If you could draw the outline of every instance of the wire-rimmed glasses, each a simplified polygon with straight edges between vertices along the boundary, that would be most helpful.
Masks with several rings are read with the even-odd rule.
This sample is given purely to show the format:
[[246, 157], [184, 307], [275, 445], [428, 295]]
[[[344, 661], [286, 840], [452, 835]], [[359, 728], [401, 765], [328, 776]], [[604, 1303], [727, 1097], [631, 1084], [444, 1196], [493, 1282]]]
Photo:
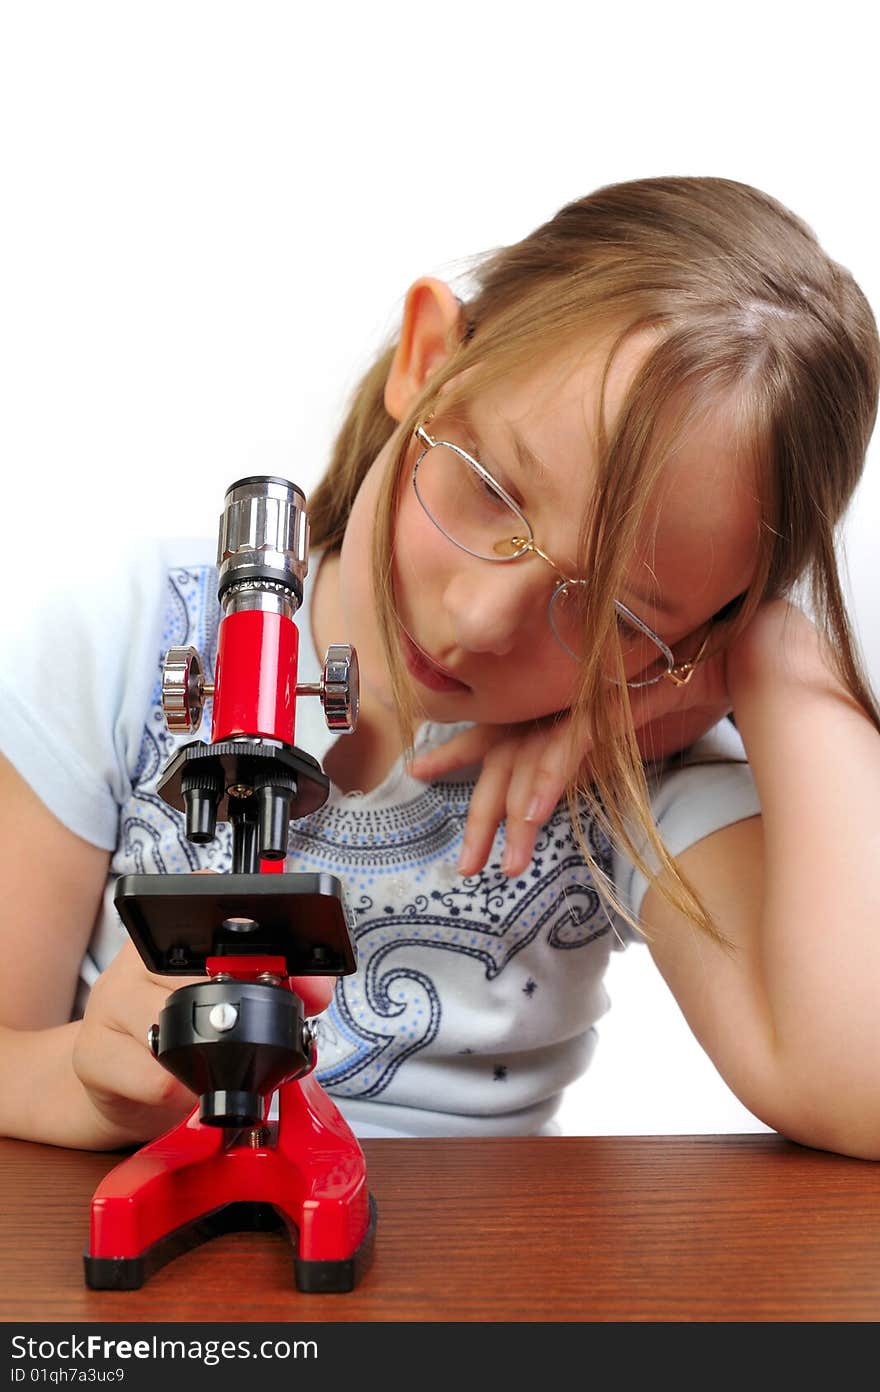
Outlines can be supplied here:
[[[468, 554], [491, 563], [510, 563], [532, 553], [542, 558], [559, 577], [548, 604], [548, 621], [555, 640], [572, 659], [579, 662], [582, 627], [578, 592], [589, 582], [567, 576], [537, 544], [529, 521], [505, 487], [462, 446], [448, 439], [434, 439], [426, 432], [430, 417], [415, 426], [414, 435], [423, 447], [414, 464], [411, 478], [416, 497], [429, 519], [452, 544]], [[628, 689], [648, 687], [666, 678], [678, 686], [687, 685], [704, 653], [712, 630], [705, 637], [696, 655], [679, 663], [672, 651], [641, 619], [619, 601], [615, 600], [624, 662], [632, 661], [639, 676], [626, 682]]]

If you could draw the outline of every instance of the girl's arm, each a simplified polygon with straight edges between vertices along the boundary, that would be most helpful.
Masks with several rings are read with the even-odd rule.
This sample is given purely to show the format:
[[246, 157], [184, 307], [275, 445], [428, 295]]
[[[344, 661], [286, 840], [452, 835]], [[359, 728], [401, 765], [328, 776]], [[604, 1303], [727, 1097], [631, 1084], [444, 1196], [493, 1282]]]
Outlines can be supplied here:
[[856, 1156], [880, 1159], [880, 735], [827, 666], [816, 629], [800, 611], [780, 601], [764, 607], [728, 655], [728, 689], [758, 789], [763, 815], [723, 829], [689, 848], [676, 862], [736, 950], [730, 953], [698, 932], [651, 887], [644, 898], [641, 915], [654, 957], [697, 1037], [735, 1093], [764, 1122], [801, 1143]]
[[[102, 1095], [89, 1088], [76, 1064], [84, 1041], [85, 1022], [70, 1020], [81, 964], [100, 907], [108, 873], [109, 854], [71, 832], [48, 809], [8, 761], [0, 756], [0, 946], [3, 963], [0, 994], [0, 1135], [79, 1148], [110, 1148], [144, 1139], [148, 1116], [155, 1116], [155, 1131], [183, 1113], [183, 1091], [147, 1053], [145, 1036], [135, 1052], [144, 1056], [142, 1072], [120, 1083], [122, 1110], [114, 1116], [95, 1104]], [[122, 1058], [136, 1041], [112, 1028], [121, 1017], [109, 1017], [103, 1006], [128, 1010], [131, 996], [124, 983], [122, 991], [98, 991], [89, 1038], [97, 1042], [94, 1071], [105, 1083], [105, 1094], [114, 1088]], [[140, 1087], [139, 1112], [130, 1103]], [[176, 1089], [169, 1112], [169, 1083]], [[96, 1027], [99, 1019], [109, 1020], [106, 1028]]]
[[55, 818], [7, 760], [0, 755], [0, 952], [3, 960], [0, 995], [0, 1134], [59, 1144], [92, 1145], [97, 1121], [84, 1089], [73, 1071], [72, 1053], [81, 1025], [70, 1022], [79, 970], [101, 902], [110, 855], [77, 836]]
[[[87, 947], [107, 881], [109, 854], [77, 836], [55, 818], [9, 763], [0, 756], [0, 946], [4, 966], [0, 996], [0, 1135], [78, 1148], [107, 1149], [138, 1143], [162, 1133], [188, 1114], [195, 1104], [194, 1096], [156, 1061], [148, 1048], [147, 1033], [171, 992], [189, 981], [150, 974], [128, 941], [92, 988], [83, 1021], [70, 1021], [81, 960]], [[297, 978], [295, 986], [308, 1014], [327, 1007], [334, 982], [330, 977]]]
[[136, 1143], [162, 1132], [190, 1111], [195, 1100], [149, 1053], [146, 1032], [170, 992], [169, 982], [148, 974], [132, 946], [126, 945], [93, 988], [83, 1021], [70, 1021], [81, 964], [104, 896], [110, 854], [74, 834], [52, 814], [9, 762], [0, 756], [0, 948], [3, 964], [0, 992], [0, 1135], [78, 1148], [105, 1149]]

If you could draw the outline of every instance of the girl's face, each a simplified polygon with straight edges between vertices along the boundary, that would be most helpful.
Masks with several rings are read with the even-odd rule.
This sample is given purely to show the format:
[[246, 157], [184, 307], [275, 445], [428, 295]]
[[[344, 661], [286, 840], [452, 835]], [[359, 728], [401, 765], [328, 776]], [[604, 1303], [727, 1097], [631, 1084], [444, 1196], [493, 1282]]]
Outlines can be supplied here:
[[[400, 487], [394, 550], [395, 592], [404, 630], [403, 649], [426, 720], [514, 723], [568, 708], [575, 693], [578, 666], [557, 643], [546, 610], [559, 576], [540, 557], [531, 555], [499, 565], [465, 553], [443, 535], [423, 510], [411, 483], [412, 467], [423, 446], [413, 439]], [[759, 508], [747, 470], [739, 467], [721, 421], [694, 431], [667, 468], [651, 547], [629, 567], [626, 584], [617, 597], [672, 648], [702, 627], [713, 614], [747, 587], [756, 556]], [[601, 354], [593, 353], [573, 367], [551, 362], [520, 379], [504, 381], [478, 397], [465, 420], [456, 419], [453, 438], [482, 463], [517, 501], [531, 525], [536, 543], [567, 577], [577, 577], [578, 533], [594, 484]], [[364, 695], [391, 711], [390, 685], [369, 584], [371, 539], [379, 488], [391, 451], [384, 449], [358, 490], [341, 553], [341, 595], [346, 635], [358, 650]], [[606, 420], [609, 430], [626, 388], [651, 342], [648, 330], [628, 341], [617, 355], [606, 389]], [[428, 428], [433, 438], [445, 438], [442, 400]]]

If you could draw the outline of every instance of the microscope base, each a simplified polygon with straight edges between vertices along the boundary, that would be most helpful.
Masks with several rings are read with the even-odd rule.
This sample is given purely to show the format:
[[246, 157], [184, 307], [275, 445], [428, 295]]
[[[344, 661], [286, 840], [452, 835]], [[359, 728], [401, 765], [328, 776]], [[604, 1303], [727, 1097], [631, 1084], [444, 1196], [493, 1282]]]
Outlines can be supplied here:
[[307, 1293], [345, 1293], [353, 1290], [370, 1264], [377, 1216], [375, 1200], [369, 1195], [369, 1223], [364, 1239], [351, 1257], [337, 1260], [305, 1260], [296, 1255], [296, 1230], [286, 1217], [271, 1205], [259, 1203], [232, 1203], [201, 1217], [160, 1239], [138, 1257], [105, 1258], [85, 1254], [86, 1285], [95, 1290], [139, 1290], [149, 1278], [170, 1261], [216, 1237], [230, 1233], [246, 1231], [287, 1232], [294, 1251], [295, 1288]]
[[254, 1132], [232, 1133], [200, 1123], [197, 1108], [185, 1122], [116, 1166], [99, 1185], [92, 1200], [90, 1249], [84, 1256], [86, 1284], [95, 1289], [133, 1290], [175, 1257], [221, 1234], [245, 1230], [286, 1230], [294, 1247], [296, 1288], [310, 1292], [344, 1292], [353, 1289], [369, 1263], [376, 1221], [376, 1205], [367, 1191], [364, 1153], [336, 1107], [311, 1074], [279, 1088], [279, 1123]]

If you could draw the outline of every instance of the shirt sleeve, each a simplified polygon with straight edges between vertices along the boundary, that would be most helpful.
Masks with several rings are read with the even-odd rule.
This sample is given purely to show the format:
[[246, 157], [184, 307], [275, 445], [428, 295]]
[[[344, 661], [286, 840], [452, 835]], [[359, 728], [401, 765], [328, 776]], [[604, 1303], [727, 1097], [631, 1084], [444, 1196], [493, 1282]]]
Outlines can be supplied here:
[[8, 607], [0, 623], [0, 750], [51, 811], [68, 828], [91, 843], [110, 851], [116, 847], [119, 807], [130, 791], [146, 710], [156, 679], [157, 655], [161, 639], [162, 595], [167, 566], [162, 543], [145, 540], [124, 545], [103, 539], [90, 555], [65, 554], [52, 572], [31, 557], [26, 568], [19, 562], [21, 605]]
[[[650, 803], [659, 835], [673, 858], [711, 833], [761, 812], [757, 792], [741, 738], [730, 722], [726, 719], [649, 781]], [[622, 902], [637, 920], [649, 883], [626, 854], [615, 849], [613, 871], [615, 887]], [[648, 865], [655, 871], [659, 868], [657, 858], [640, 829], [629, 826], [633, 842]], [[643, 941], [624, 920], [618, 919], [616, 926], [624, 945], [631, 940]]]

